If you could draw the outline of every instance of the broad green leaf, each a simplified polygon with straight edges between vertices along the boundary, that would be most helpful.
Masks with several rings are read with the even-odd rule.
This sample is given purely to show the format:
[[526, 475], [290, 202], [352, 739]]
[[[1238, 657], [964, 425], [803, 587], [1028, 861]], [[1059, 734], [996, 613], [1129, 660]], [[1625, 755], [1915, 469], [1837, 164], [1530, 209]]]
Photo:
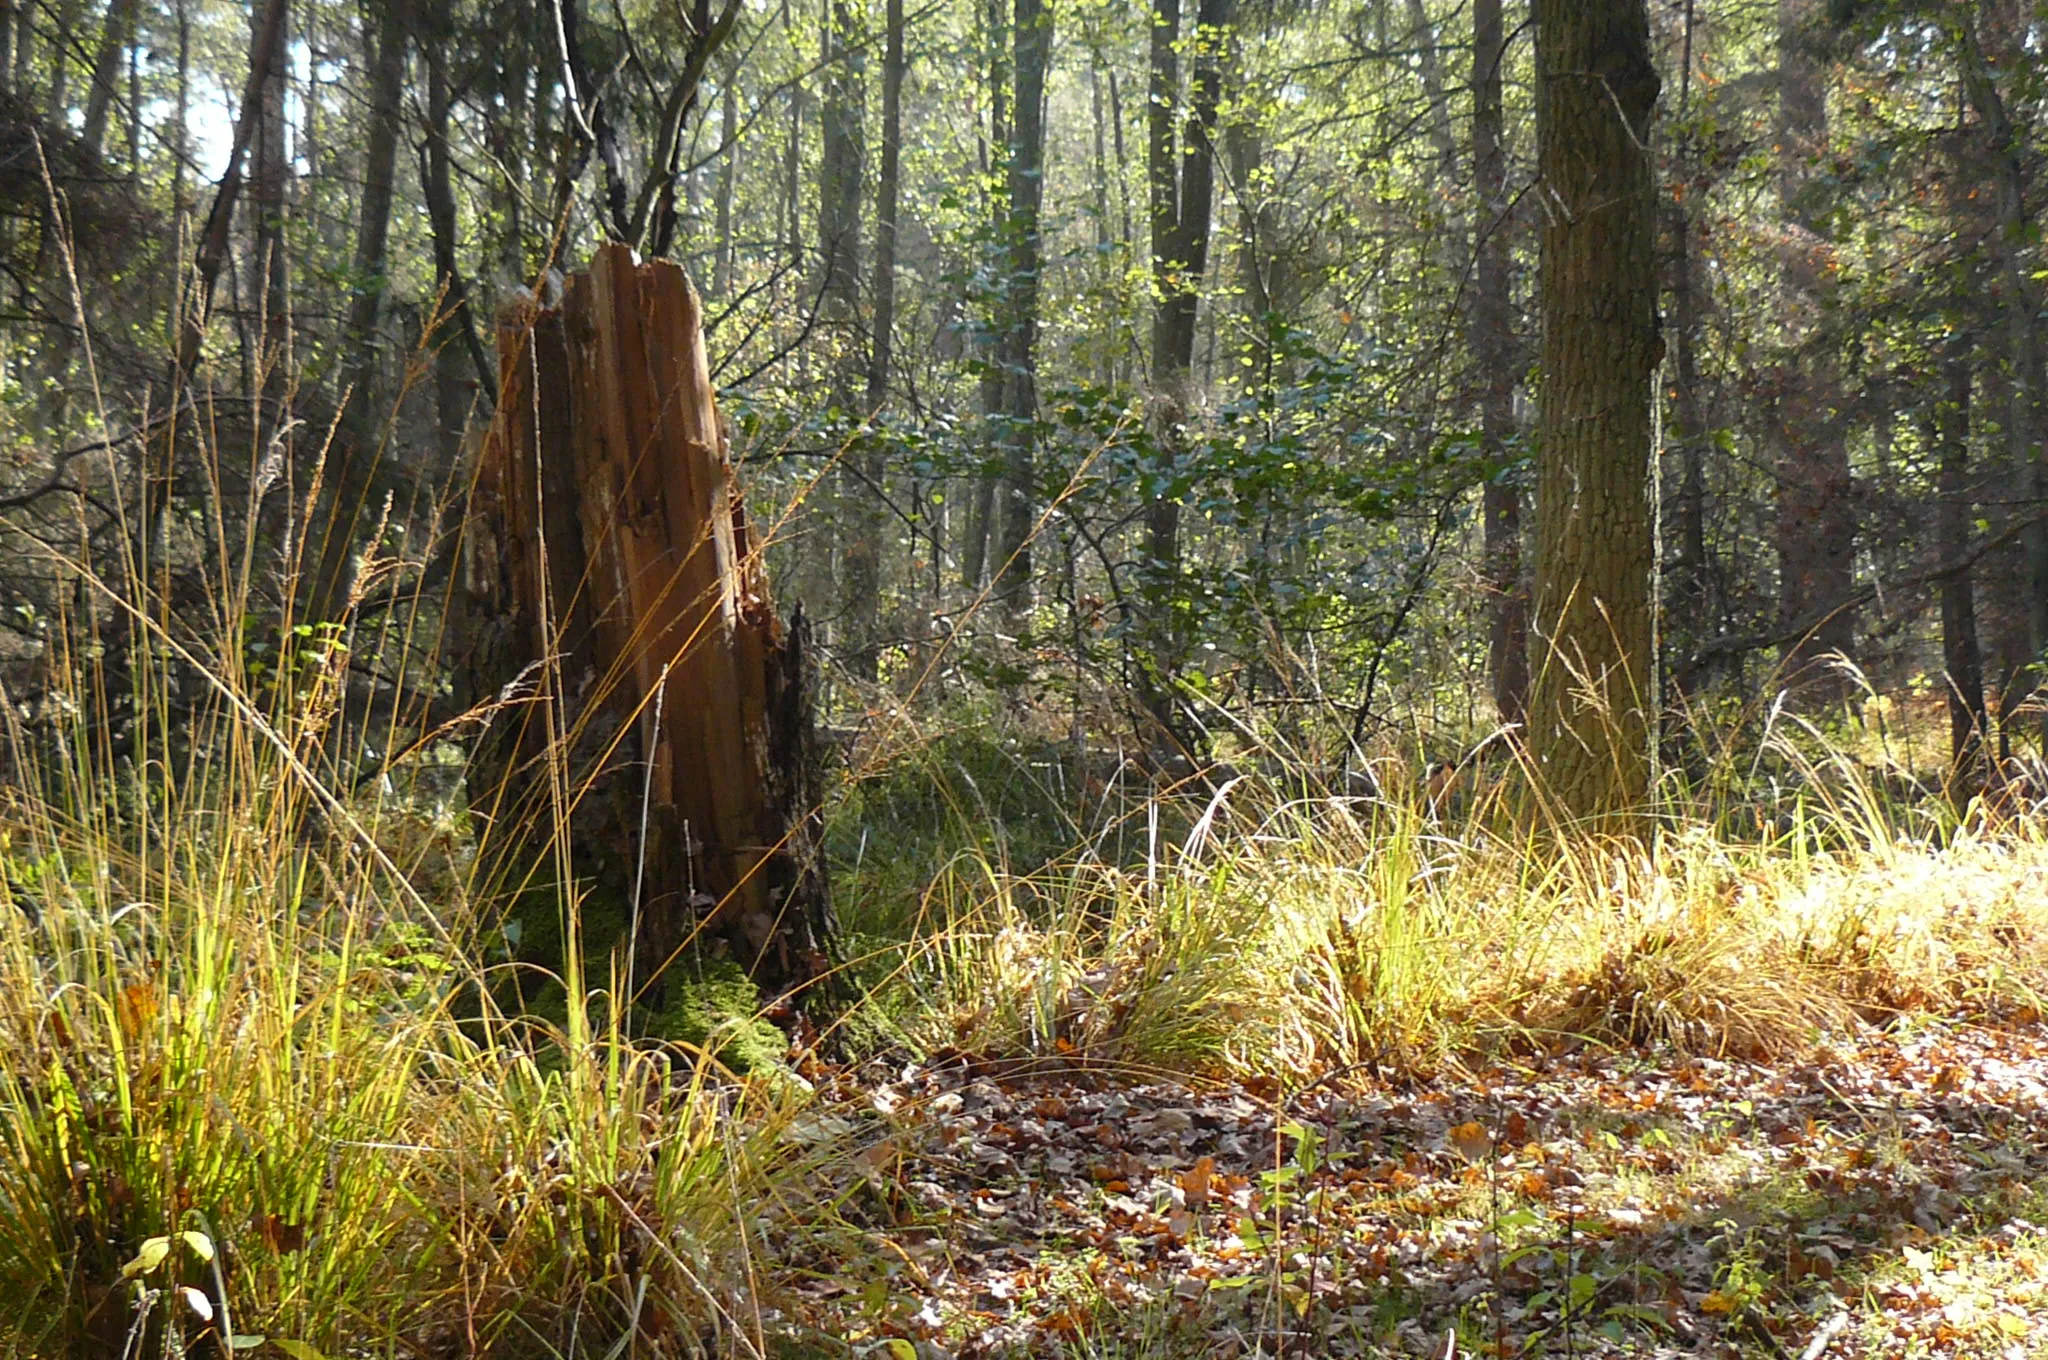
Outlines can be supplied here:
[[160, 1236], [147, 1239], [142, 1245], [134, 1258], [122, 1267], [123, 1279], [131, 1279], [139, 1275], [150, 1273], [159, 1268], [168, 1256], [171, 1248], [171, 1241], [169, 1237]]
[[305, 1342], [278, 1338], [270, 1340], [270, 1344], [275, 1347], [293, 1360], [329, 1360], [317, 1347]]

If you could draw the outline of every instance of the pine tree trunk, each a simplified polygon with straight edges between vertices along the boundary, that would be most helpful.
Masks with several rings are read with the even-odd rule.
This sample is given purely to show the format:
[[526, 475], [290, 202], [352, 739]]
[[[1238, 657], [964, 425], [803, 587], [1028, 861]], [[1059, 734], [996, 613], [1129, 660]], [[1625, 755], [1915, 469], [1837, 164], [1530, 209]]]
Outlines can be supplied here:
[[1475, 0], [1473, 155], [1476, 197], [1474, 296], [1469, 342], [1480, 373], [1480, 422], [1484, 457], [1495, 470], [1482, 489], [1484, 577], [1489, 595], [1489, 670], [1497, 712], [1502, 723], [1520, 724], [1526, 717], [1528, 683], [1527, 634], [1528, 594], [1522, 571], [1521, 484], [1513, 466], [1515, 359], [1509, 252], [1512, 223], [1507, 192], [1501, 69], [1506, 52], [1501, 0]]
[[1536, 0], [1539, 166], [1546, 201], [1541, 258], [1542, 380], [1537, 501], [1538, 532], [1533, 630], [1540, 652], [1531, 690], [1531, 744], [1544, 785], [1563, 817], [1588, 826], [1615, 826], [1644, 807], [1648, 789], [1652, 656], [1649, 588], [1653, 554], [1646, 463], [1651, 454], [1651, 380], [1659, 355], [1654, 248], [1654, 199], [1648, 140], [1659, 83], [1649, 52], [1644, 0]]
[[1787, 627], [1813, 619], [1804, 635], [1786, 646], [1783, 662], [1786, 679], [1808, 693], [1827, 698], [1843, 693], [1844, 676], [1822, 659], [1833, 653], [1852, 654], [1855, 613], [1843, 604], [1854, 590], [1855, 514], [1836, 359], [1812, 340], [1834, 292], [1832, 246], [1812, 205], [1814, 162], [1827, 149], [1828, 131], [1823, 74], [1811, 51], [1821, 7], [1819, 0], [1778, 0], [1780, 100], [1777, 127], [1781, 213], [1789, 228], [1780, 275], [1789, 317], [1787, 357], [1776, 376], [1775, 420], [1780, 624]]
[[[1951, 792], [1966, 800], [1981, 782], [1980, 758], [1988, 726], [1971, 568], [1963, 565], [1939, 582], [1941, 633], [1951, 737]], [[1933, 442], [1939, 453], [1937, 531], [1939, 561], [1961, 560], [1968, 548], [1975, 511], [1969, 448], [1973, 375], [1966, 346], [1956, 344], [1944, 364], [1946, 391], [1938, 402], [1932, 426]]]
[[740, 165], [739, 124], [739, 59], [733, 58], [724, 77], [720, 94], [721, 118], [721, 161], [715, 209], [716, 253], [712, 292], [721, 302], [730, 302], [733, 293], [735, 267], [734, 200]]
[[[992, 196], [987, 205], [992, 243], [986, 248], [996, 284], [984, 301], [987, 317], [976, 333], [976, 348], [983, 361], [978, 393], [988, 448], [1004, 448], [1003, 426], [1007, 417], [1003, 366], [1009, 283], [1002, 247], [1006, 225], [1006, 205]], [[987, 0], [981, 12], [989, 115], [988, 132], [977, 157], [984, 184], [990, 179], [998, 159], [1006, 154], [1011, 141], [1010, 106], [1012, 53], [1005, 0]], [[970, 592], [979, 591], [992, 571], [1001, 569], [1001, 557], [988, 561], [1000, 522], [999, 468], [984, 467], [975, 475], [961, 554], [963, 587]]]
[[80, 136], [85, 146], [96, 155], [103, 150], [106, 130], [115, 98], [117, 85], [128, 48], [133, 43], [137, 0], [113, 0], [108, 9], [104, 32], [93, 67], [91, 88]]
[[[2005, 323], [2007, 404], [2006, 439], [2013, 475], [2021, 480], [2035, 505], [2048, 504], [2048, 426], [2044, 426], [2043, 389], [2048, 383], [2037, 325], [2042, 305], [2030, 249], [2034, 233], [2026, 209], [2025, 145], [1987, 63], [1971, 15], [1954, 18], [1951, 36], [1958, 49], [1967, 97], [1977, 113], [1996, 190], [2000, 310]], [[2007, 688], [2000, 705], [2002, 727], [2022, 703], [2039, 691], [2048, 668], [2048, 523], [2035, 522], [2025, 534], [2029, 578], [2024, 589], [2030, 657], [2025, 679]], [[2040, 718], [2048, 741], [2048, 710]]]
[[260, 91], [248, 198], [255, 246], [250, 258], [250, 296], [258, 301], [257, 361], [266, 397], [273, 400], [281, 396], [289, 379], [289, 264], [284, 235], [290, 169], [287, 154], [286, 94], [291, 13], [288, 4], [279, 23], [268, 24], [262, 11], [252, 11], [253, 42], [269, 41], [272, 49], [262, 57], [264, 78]]
[[408, 41], [399, 0], [383, 0], [374, 63], [360, 207], [352, 273], [356, 291], [350, 305], [344, 347], [348, 359], [351, 394], [345, 420], [360, 451], [368, 452], [374, 444], [377, 330], [387, 289], [387, 246], [393, 197]]
[[1206, 270], [1214, 182], [1213, 137], [1221, 91], [1221, 35], [1230, 21], [1231, 0], [1201, 0], [1196, 19], [1190, 87], [1185, 106], [1180, 96], [1181, 0], [1154, 0], [1150, 52], [1150, 104], [1147, 115], [1147, 173], [1152, 275], [1156, 299], [1152, 323], [1149, 422], [1157, 455], [1155, 474], [1164, 489], [1151, 500], [1146, 515], [1147, 570], [1155, 599], [1166, 607], [1152, 618], [1140, 702], [1175, 744], [1186, 744], [1169, 685], [1188, 645], [1173, 602], [1182, 565], [1181, 503], [1171, 484], [1180, 471], [1187, 424], [1194, 413], [1193, 365], [1201, 287]]
[[854, 434], [861, 413], [860, 386], [865, 368], [859, 313], [865, 83], [865, 58], [849, 0], [823, 0], [827, 11], [822, 59], [825, 92], [820, 108], [819, 240], [824, 272], [820, 302], [822, 327], [832, 346], [830, 402], [840, 422], [841, 461], [835, 478], [840, 548], [837, 581], [841, 628], [835, 639], [850, 674], [871, 682], [877, 674], [879, 487], [864, 483], [863, 435]]
[[1008, 220], [1003, 236], [1009, 255], [1004, 290], [1004, 332], [999, 349], [1004, 384], [1003, 471], [999, 521], [996, 526], [997, 594], [1009, 623], [1020, 624], [1031, 607], [1033, 587], [1032, 535], [1036, 525], [1034, 426], [1037, 416], [1037, 348], [1041, 260], [1040, 218], [1044, 167], [1046, 86], [1052, 43], [1053, 14], [1043, 0], [1016, 0], [1012, 18], [1016, 91], [1012, 138], [1007, 159]]

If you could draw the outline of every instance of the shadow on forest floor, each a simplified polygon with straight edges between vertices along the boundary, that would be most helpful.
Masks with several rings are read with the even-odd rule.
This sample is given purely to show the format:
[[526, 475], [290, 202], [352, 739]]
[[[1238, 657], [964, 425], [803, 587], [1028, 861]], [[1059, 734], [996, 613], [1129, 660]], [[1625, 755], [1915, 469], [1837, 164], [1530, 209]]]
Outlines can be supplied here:
[[833, 1352], [968, 1356], [1495, 1355], [2026, 1356], [2048, 1351], [2048, 1031], [1919, 1023], [1786, 1064], [1577, 1053], [1403, 1086], [1329, 1082], [1288, 1097], [1256, 1085], [1208, 1086], [1091, 1072], [1010, 1076], [965, 1060], [845, 1087], [852, 1114], [831, 1126], [855, 1167], [837, 1224], [783, 1244], [799, 1273], [786, 1312]]

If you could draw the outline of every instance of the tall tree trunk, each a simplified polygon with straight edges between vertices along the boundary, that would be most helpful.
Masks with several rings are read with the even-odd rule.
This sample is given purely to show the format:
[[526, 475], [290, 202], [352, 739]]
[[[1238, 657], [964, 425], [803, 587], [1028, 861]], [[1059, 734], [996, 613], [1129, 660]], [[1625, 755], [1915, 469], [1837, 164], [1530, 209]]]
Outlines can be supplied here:
[[1037, 346], [1041, 261], [1040, 217], [1044, 166], [1046, 85], [1052, 42], [1053, 14], [1044, 0], [1016, 0], [1013, 16], [1016, 92], [1013, 135], [1007, 159], [1008, 221], [1004, 237], [1008, 252], [1001, 367], [1004, 375], [1004, 459], [1002, 511], [996, 545], [999, 571], [997, 593], [1009, 621], [1019, 623], [1031, 607], [1033, 580], [1031, 536], [1036, 522], [1034, 427], [1037, 416]]
[[[1458, 151], [1452, 116], [1452, 98], [1445, 88], [1439, 52], [1440, 32], [1428, 12], [1426, 0], [1407, 0], [1408, 20], [1411, 31], [1410, 45], [1416, 56], [1417, 70], [1427, 104], [1427, 137], [1437, 160], [1436, 174], [1442, 185], [1459, 184]], [[1455, 279], [1461, 275], [1471, 257], [1461, 221], [1455, 214], [1445, 214], [1442, 219], [1441, 256], [1448, 274]], [[1475, 45], [1479, 15], [1475, 7]]]
[[421, 179], [430, 225], [435, 273], [435, 293], [443, 325], [426, 339], [429, 344], [446, 346], [460, 342], [471, 362], [475, 386], [487, 404], [496, 403], [495, 370], [482, 345], [468, 285], [460, 267], [457, 242], [457, 206], [454, 193], [450, 133], [452, 114], [452, 94], [448, 75], [446, 45], [436, 40], [422, 44], [428, 73], [427, 134], [422, 152]]
[[1489, 595], [1489, 671], [1497, 712], [1502, 723], [1519, 724], [1525, 720], [1529, 679], [1527, 653], [1528, 596], [1522, 573], [1521, 488], [1513, 456], [1515, 363], [1510, 267], [1510, 207], [1506, 190], [1502, 70], [1506, 48], [1501, 0], [1474, 0], [1473, 157], [1476, 196], [1474, 301], [1468, 342], [1480, 371], [1480, 422], [1484, 457], [1493, 470], [1482, 491], [1484, 577]]
[[[182, 246], [185, 241], [190, 208], [187, 202], [187, 160], [190, 154], [191, 26], [190, 0], [177, 0], [175, 11], [177, 42], [174, 107], [170, 136], [170, 149], [172, 165], [171, 200], [175, 239]], [[175, 343], [175, 320], [171, 341]]]
[[[1941, 632], [1951, 736], [1951, 790], [1966, 800], [1980, 782], [1979, 760], [1988, 726], [1971, 567], [1964, 564], [1939, 582]], [[1946, 388], [1931, 423], [1935, 447], [1939, 450], [1937, 530], [1937, 558], [1942, 561], [1961, 561], [1968, 548], [1975, 508], [1969, 449], [1973, 376], [1966, 344], [1953, 345], [1944, 365]]]
[[895, 318], [896, 263], [900, 189], [902, 91], [906, 70], [903, 0], [886, 0], [881, 139], [876, 197], [873, 287], [874, 309], [865, 401], [870, 416], [886, 402], [893, 360], [893, 333]]
[[1540, 651], [1530, 699], [1531, 744], [1544, 785], [1564, 816], [1598, 827], [1642, 809], [1649, 790], [1652, 535], [1646, 476], [1651, 447], [1651, 381], [1659, 356], [1654, 244], [1655, 207], [1648, 139], [1660, 81], [1649, 53], [1645, 0], [1536, 0], [1539, 168], [1545, 201], [1541, 270], [1542, 376], [1537, 497], [1538, 532], [1533, 632]]
[[289, 369], [289, 263], [284, 234], [290, 175], [287, 145], [286, 99], [290, 16], [289, 7], [278, 25], [266, 25], [262, 11], [252, 11], [252, 41], [269, 41], [272, 49], [262, 57], [265, 76], [260, 90], [249, 199], [255, 245], [250, 262], [251, 297], [259, 299], [260, 325], [257, 337], [258, 364], [266, 397], [274, 400], [283, 392]]
[[[1202, 0], [1197, 13], [1189, 96], [1184, 105], [1180, 97], [1181, 0], [1154, 0], [1150, 52], [1150, 102], [1147, 127], [1147, 173], [1153, 281], [1157, 299], [1152, 324], [1151, 421], [1160, 464], [1156, 474], [1164, 489], [1151, 500], [1147, 515], [1147, 550], [1151, 569], [1163, 591], [1180, 572], [1180, 500], [1172, 491], [1193, 402], [1192, 375], [1200, 290], [1206, 270], [1214, 176], [1212, 140], [1220, 99], [1222, 34], [1230, 19], [1231, 0]], [[1156, 661], [1164, 671], [1176, 668], [1180, 641], [1168, 635], [1155, 639]]]
[[712, 295], [722, 302], [730, 302], [733, 293], [735, 264], [734, 199], [740, 166], [739, 121], [739, 84], [740, 60], [736, 57], [729, 62], [720, 93], [721, 120], [720, 167], [715, 210], [716, 251]]
[[362, 189], [352, 274], [355, 289], [346, 323], [345, 351], [349, 366], [350, 399], [346, 418], [358, 452], [367, 455], [374, 446], [377, 331], [388, 286], [387, 249], [406, 68], [407, 38], [401, 0], [383, 0], [374, 59]]
[[[1008, 283], [1003, 245], [1007, 214], [1004, 197], [991, 193], [986, 207], [991, 239], [987, 249], [989, 272], [997, 281], [984, 302], [988, 316], [975, 337], [983, 368], [977, 386], [988, 446], [1003, 448], [1001, 428], [1006, 416], [1003, 339], [1005, 333]], [[984, 186], [992, 179], [995, 162], [1010, 146], [1010, 18], [1004, 0], [987, 0], [982, 11], [989, 113], [988, 135], [979, 148], [978, 162]], [[961, 557], [963, 585], [969, 591], [979, 590], [989, 569], [990, 548], [1000, 522], [999, 467], [984, 467], [975, 476]]]
[[1712, 631], [1712, 572], [1705, 543], [1707, 426], [1698, 359], [1702, 319], [1695, 245], [1693, 132], [1689, 122], [1695, 19], [1688, 5], [1681, 60], [1681, 92], [1677, 111], [1684, 140], [1677, 159], [1678, 185], [1668, 204], [1667, 230], [1671, 251], [1674, 422], [1673, 439], [1680, 461], [1675, 518], [1678, 547], [1670, 575], [1672, 631], [1679, 644], [1675, 683], [1679, 691], [1689, 694], [1703, 678], [1694, 648]]
[[103, 150], [106, 131], [129, 46], [133, 43], [137, 0], [112, 0], [108, 7], [102, 39], [95, 58], [91, 78], [92, 82], [81, 131], [81, 140], [95, 154]]
[[865, 56], [850, 0], [822, 0], [827, 9], [822, 60], [825, 90], [820, 109], [821, 129], [819, 239], [824, 275], [820, 300], [821, 315], [832, 350], [829, 400], [838, 424], [841, 463], [836, 479], [841, 538], [838, 579], [841, 627], [835, 640], [851, 673], [864, 680], [875, 678], [879, 604], [872, 582], [863, 580], [863, 523], [873, 518], [879, 489], [862, 484], [859, 383], [865, 369], [859, 313], [865, 80]]
[[314, 530], [320, 541], [302, 616], [315, 621], [338, 619], [350, 586], [349, 569], [365, 504], [381, 481], [376, 472], [383, 455], [378, 387], [378, 331], [388, 286], [387, 251], [408, 43], [402, 0], [384, 0], [380, 8], [376, 51], [373, 55], [371, 100], [363, 183], [352, 269], [354, 288], [343, 335], [346, 391], [340, 438], [332, 447], [323, 514]]
[[1820, 697], [1840, 695], [1843, 676], [1819, 661], [1831, 653], [1852, 654], [1855, 613], [1845, 605], [1854, 588], [1855, 520], [1849, 460], [1841, 407], [1839, 365], [1818, 325], [1835, 292], [1833, 250], [1814, 202], [1814, 166], [1828, 142], [1824, 73], [1813, 52], [1823, 0], [1778, 0], [1780, 93], [1778, 125], [1780, 212], [1789, 229], [1780, 274], [1788, 312], [1787, 355], [1776, 376], [1775, 421], [1777, 505], [1775, 533], [1780, 576], [1779, 619], [1785, 627], [1812, 620], [1802, 637], [1786, 645], [1783, 662], [1787, 680]]
[[901, 97], [904, 70], [902, 0], [888, 0], [886, 9], [881, 142], [875, 216], [875, 254], [872, 287], [874, 307], [862, 410], [863, 428], [854, 445], [842, 454], [858, 471], [848, 489], [841, 581], [842, 599], [849, 626], [848, 668], [859, 678], [872, 683], [878, 677], [884, 489], [887, 470], [876, 419], [887, 398], [893, 352], [896, 240], [900, 175]]
[[535, 61], [529, 35], [536, 20], [530, 0], [509, 0], [500, 6], [504, 29], [498, 75], [502, 85], [502, 115], [486, 132], [502, 178], [495, 181], [498, 227], [495, 266], [506, 282], [517, 285], [530, 283], [533, 272], [527, 253], [526, 197], [530, 165], [539, 148], [528, 143], [532, 114], [531, 84]]
[[67, 120], [69, 91], [69, 68], [74, 47], [81, 0], [57, 0], [53, 13], [55, 24], [54, 42], [50, 44], [51, 85], [47, 104], [50, 121], [60, 125]]
[[[2026, 205], [2026, 145], [1993, 78], [1971, 16], [1954, 19], [1951, 37], [1958, 50], [1967, 97], [1977, 113], [1996, 190], [2001, 296], [1998, 301], [2006, 329], [2008, 405], [2005, 440], [2014, 475], [2025, 478], [2031, 502], [2048, 505], [2048, 434], [2043, 424], [2043, 356], [2037, 329], [2042, 303], [2031, 258], [2032, 229]], [[2029, 577], [2025, 594], [2031, 669], [2027, 682], [2008, 689], [2001, 703], [2001, 721], [2041, 686], [2044, 666], [2048, 666], [2048, 523], [2036, 522], [2025, 533]], [[2044, 741], [2048, 741], [2048, 713], [2043, 713]]]

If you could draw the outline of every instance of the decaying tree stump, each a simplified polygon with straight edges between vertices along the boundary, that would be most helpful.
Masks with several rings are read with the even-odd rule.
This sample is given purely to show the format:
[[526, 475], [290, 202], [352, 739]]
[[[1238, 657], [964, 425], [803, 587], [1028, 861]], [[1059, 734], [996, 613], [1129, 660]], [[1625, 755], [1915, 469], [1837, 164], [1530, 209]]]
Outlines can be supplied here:
[[833, 927], [827, 883], [819, 861], [813, 723], [802, 611], [785, 630], [774, 611], [759, 544], [742, 505], [718, 419], [694, 288], [674, 263], [640, 263], [628, 247], [610, 244], [565, 285], [559, 307], [514, 304], [499, 317], [500, 401], [478, 463], [464, 553], [470, 613], [485, 620], [469, 666], [471, 693], [505, 698], [472, 760], [471, 801], [501, 862], [528, 877], [567, 862], [588, 916], [603, 908], [618, 925], [636, 915], [636, 984], [658, 988], [661, 969], [700, 932], [724, 943], [766, 991], [787, 995], [826, 975]]

